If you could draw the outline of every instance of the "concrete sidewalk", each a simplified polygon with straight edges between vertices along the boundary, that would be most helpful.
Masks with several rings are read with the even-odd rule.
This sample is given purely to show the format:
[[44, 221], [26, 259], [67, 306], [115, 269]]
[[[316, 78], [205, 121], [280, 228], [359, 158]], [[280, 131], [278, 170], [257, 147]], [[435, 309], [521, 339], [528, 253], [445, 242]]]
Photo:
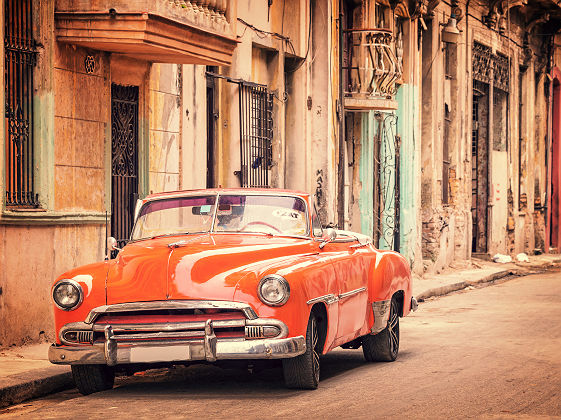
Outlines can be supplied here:
[[[0, 408], [19, 403], [25, 400], [50, 394], [62, 390], [74, 387], [69, 366], [52, 365], [47, 359], [49, 343], [0, 350]], [[561, 255], [542, 255], [529, 257], [531, 262], [501, 264], [474, 259], [464, 267], [458, 268], [451, 268], [442, 273], [413, 279], [413, 295], [421, 302], [429, 298], [445, 295], [449, 293], [478, 285], [482, 285], [510, 275], [520, 276], [542, 271], [550, 268], [561, 267]]]
[[44, 343], [0, 350], [0, 408], [19, 403], [25, 400], [50, 394], [61, 390], [68, 389], [74, 386], [69, 367], [54, 365], [49, 362], [47, 358], [49, 343]]

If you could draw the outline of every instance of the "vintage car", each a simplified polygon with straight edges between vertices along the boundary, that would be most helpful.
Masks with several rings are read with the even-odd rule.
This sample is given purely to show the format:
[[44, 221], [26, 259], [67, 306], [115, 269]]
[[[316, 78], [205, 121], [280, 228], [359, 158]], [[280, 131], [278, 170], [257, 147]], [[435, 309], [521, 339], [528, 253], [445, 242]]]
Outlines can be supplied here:
[[[362, 348], [367, 361], [393, 361], [397, 357], [399, 345], [399, 318], [416, 309], [408, 262], [397, 252], [376, 250], [367, 236], [322, 228], [310, 194], [285, 190], [211, 189], [154, 194], [138, 202], [134, 226], [130, 239], [115, 258], [77, 268], [60, 276], [52, 286], [57, 339], [49, 351], [50, 362], [70, 365], [79, 392], [86, 394], [112, 388], [116, 371], [129, 373], [155, 366], [236, 360], [249, 362], [266, 359], [281, 359], [286, 385], [291, 388], [316, 389], [320, 378], [320, 356], [337, 347]], [[109, 237], [110, 248], [115, 248], [114, 239]]]

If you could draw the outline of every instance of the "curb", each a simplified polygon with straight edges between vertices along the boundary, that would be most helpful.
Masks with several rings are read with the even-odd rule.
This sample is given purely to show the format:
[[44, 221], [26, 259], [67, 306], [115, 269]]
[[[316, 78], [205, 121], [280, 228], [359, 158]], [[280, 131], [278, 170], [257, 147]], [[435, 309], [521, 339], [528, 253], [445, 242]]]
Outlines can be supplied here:
[[539, 265], [539, 264], [524, 265], [516, 264], [519, 268], [514, 268], [500, 271], [473, 281], [464, 281], [450, 284], [426, 290], [417, 295], [415, 299], [419, 302], [422, 302], [429, 298], [434, 297], [444, 296], [453, 292], [465, 289], [470, 286], [474, 286], [492, 282], [509, 276], [523, 276], [540, 273], [552, 268], [559, 268], [561, 265], [561, 259], [548, 263]]
[[17, 404], [28, 399], [35, 398], [51, 394], [60, 391], [75, 387], [70, 371], [62, 373], [59, 367], [52, 367], [32, 371], [25, 374], [26, 378], [21, 375], [14, 375], [1, 380], [0, 383], [0, 408], [4, 408], [11, 405]]
[[533, 273], [527, 270], [519, 269], [512, 269], [508, 270], [503, 270], [484, 277], [473, 281], [464, 281], [426, 290], [426, 291], [420, 293], [416, 298], [418, 302], [422, 302], [428, 298], [442, 296], [467, 288], [467, 287], [491, 282], [509, 276], [509, 275], [520, 276]]

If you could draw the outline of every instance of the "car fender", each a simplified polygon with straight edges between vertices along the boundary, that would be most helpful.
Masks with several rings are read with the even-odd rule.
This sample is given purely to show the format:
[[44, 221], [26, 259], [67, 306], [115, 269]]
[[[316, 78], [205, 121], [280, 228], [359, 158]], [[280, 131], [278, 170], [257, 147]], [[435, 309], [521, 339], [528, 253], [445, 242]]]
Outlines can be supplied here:
[[[92, 309], [106, 304], [106, 279], [110, 265], [115, 264], [115, 260], [109, 260], [79, 267], [63, 274], [56, 279], [53, 286], [59, 281], [65, 279], [70, 279], [75, 281], [81, 286], [84, 296], [82, 303], [75, 310], [66, 311], [59, 308], [53, 303], [55, 322], [55, 330], [57, 334], [56, 342], [60, 345], [60, 340], [58, 333], [65, 324], [73, 322], [81, 322], [85, 320], [88, 314]], [[51, 290], [51, 301], [52, 299], [52, 288]]]
[[[311, 309], [315, 303], [323, 305], [327, 314], [327, 332], [325, 349], [330, 346], [326, 345], [334, 339], [337, 331], [337, 305], [330, 304], [316, 298], [337, 293], [337, 284], [333, 267], [328, 258], [322, 256], [318, 253], [293, 256], [258, 266], [240, 280], [236, 288], [234, 300], [249, 303], [255, 310], [259, 317], [279, 319], [285, 323], [289, 330], [289, 336], [305, 335]], [[276, 307], [267, 305], [260, 300], [257, 293], [257, 288], [260, 280], [268, 274], [275, 274], [280, 275], [288, 281], [290, 288], [290, 298], [284, 305]]]
[[[377, 302], [391, 299], [397, 292], [403, 292], [403, 298], [402, 305], [403, 311], [401, 315], [404, 316], [408, 314], [411, 308], [410, 304], [412, 293], [411, 271], [407, 260], [400, 254], [394, 251], [390, 251], [374, 250], [375, 255], [370, 262], [369, 271], [369, 284], [368, 282], [369, 295], [368, 300], [370, 304]], [[373, 323], [373, 316], [371, 320]]]

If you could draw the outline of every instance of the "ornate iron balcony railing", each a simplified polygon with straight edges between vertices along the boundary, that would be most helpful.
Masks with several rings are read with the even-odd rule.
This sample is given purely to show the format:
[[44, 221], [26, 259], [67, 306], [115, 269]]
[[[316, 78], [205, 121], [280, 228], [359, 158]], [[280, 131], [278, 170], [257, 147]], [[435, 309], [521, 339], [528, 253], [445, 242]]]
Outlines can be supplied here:
[[396, 84], [402, 77], [403, 69], [401, 39], [396, 40], [391, 31], [384, 29], [352, 29], [345, 30], [346, 40], [346, 50], [344, 66], [345, 96], [362, 99], [392, 98], [398, 88]]
[[234, 33], [236, 14], [233, 0], [86, 0], [79, 1], [68, 0], [55, 0], [55, 33], [57, 41], [76, 45], [96, 50], [122, 54], [146, 61], [178, 64], [231, 65], [233, 51], [239, 42]]

